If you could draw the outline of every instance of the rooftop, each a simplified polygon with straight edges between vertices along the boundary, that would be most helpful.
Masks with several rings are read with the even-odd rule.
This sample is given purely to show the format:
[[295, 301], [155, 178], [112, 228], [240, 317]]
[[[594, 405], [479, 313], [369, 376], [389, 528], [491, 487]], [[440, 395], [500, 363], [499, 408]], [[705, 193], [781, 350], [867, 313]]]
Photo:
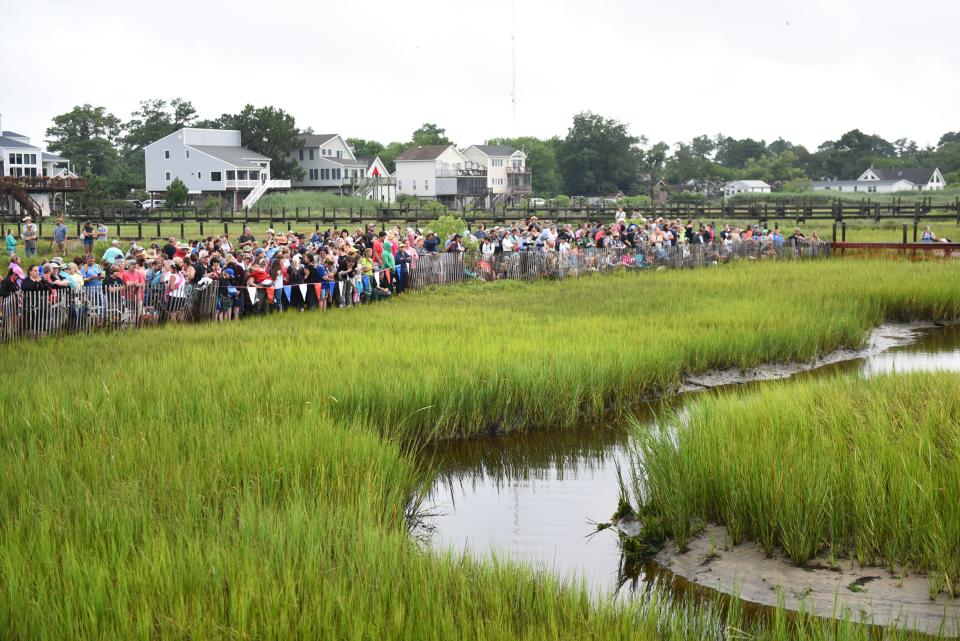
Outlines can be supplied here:
[[250, 168], [256, 169], [260, 166], [253, 163], [257, 161], [270, 161], [270, 158], [258, 153], [242, 147], [226, 146], [194, 145], [189, 145], [189, 147], [207, 154], [225, 162], [241, 168]]
[[422, 146], [410, 147], [404, 150], [396, 159], [396, 161], [418, 161], [435, 160], [445, 151], [451, 147], [451, 145], [420, 145]]
[[304, 148], [314, 147], [318, 147], [328, 142], [340, 134], [306, 134], [301, 137]]
[[490, 157], [508, 157], [516, 153], [516, 149], [507, 145], [474, 145], [475, 148]]

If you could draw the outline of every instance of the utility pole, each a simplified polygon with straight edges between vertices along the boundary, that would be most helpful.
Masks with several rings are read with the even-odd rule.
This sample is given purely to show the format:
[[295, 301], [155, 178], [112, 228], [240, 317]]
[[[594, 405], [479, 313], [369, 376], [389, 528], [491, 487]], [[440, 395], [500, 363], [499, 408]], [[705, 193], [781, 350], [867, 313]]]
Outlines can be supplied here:
[[512, 25], [511, 34], [512, 56], [512, 86], [511, 95], [512, 117], [512, 134], [515, 138], [517, 134], [516, 129], [516, 0], [512, 0]]

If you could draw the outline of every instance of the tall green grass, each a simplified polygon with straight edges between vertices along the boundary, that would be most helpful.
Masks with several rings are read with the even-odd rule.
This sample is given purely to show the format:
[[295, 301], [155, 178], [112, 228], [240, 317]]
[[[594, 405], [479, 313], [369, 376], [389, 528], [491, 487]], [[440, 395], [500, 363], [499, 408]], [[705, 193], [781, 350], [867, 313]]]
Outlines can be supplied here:
[[302, 209], [305, 215], [307, 209], [319, 210], [324, 208], [346, 210], [352, 209], [356, 212], [364, 212], [375, 213], [380, 205], [378, 201], [350, 196], [342, 196], [338, 194], [316, 190], [293, 190], [295, 191], [269, 193], [262, 197], [254, 207], [265, 212], [270, 209], [279, 214], [282, 209], [286, 209], [291, 215], [296, 208]]
[[915, 373], [866, 379], [846, 377], [776, 384], [754, 390], [703, 397], [692, 404], [686, 414], [649, 431], [640, 427], [635, 484], [638, 511], [657, 534], [674, 537], [682, 547], [704, 521], [726, 524], [733, 542], [757, 540], [769, 556], [779, 547], [799, 565], [821, 554], [855, 558], [862, 564], [927, 571], [932, 594], [945, 590], [955, 596], [960, 588], [960, 395], [960, 375], [949, 373]]
[[[808, 358], [838, 346], [859, 344], [871, 325], [890, 317], [957, 317], [960, 265], [826, 262], [791, 265], [757, 264], [728, 269], [636, 274], [554, 283], [472, 286], [420, 292], [377, 306], [215, 325], [179, 326], [2, 345], [0, 355], [8, 365], [8, 383], [0, 391], [0, 637], [21, 639], [256, 638], [417, 639], [720, 638], [726, 631], [716, 611], [673, 607], [657, 595], [628, 604], [596, 601], [582, 588], [515, 565], [423, 553], [407, 536], [405, 517], [429, 473], [417, 468], [410, 447], [425, 440], [487, 431], [576, 424], [578, 417], [626, 408], [632, 400], [675, 386], [687, 371], [779, 359]], [[779, 638], [776, 627], [760, 627], [757, 638]], [[811, 633], [826, 639], [831, 628], [811, 622]], [[850, 626], [843, 638], [866, 638], [861, 629]]]

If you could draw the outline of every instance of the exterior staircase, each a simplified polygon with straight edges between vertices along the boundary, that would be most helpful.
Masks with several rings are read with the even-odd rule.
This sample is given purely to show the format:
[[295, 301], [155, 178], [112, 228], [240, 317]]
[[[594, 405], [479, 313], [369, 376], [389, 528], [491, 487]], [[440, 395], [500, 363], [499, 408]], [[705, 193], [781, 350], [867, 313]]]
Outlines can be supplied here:
[[243, 209], [251, 209], [263, 195], [268, 191], [272, 189], [290, 189], [292, 181], [288, 180], [270, 179], [263, 182], [251, 191], [244, 199], [242, 205]]
[[16, 181], [11, 180], [9, 181], [5, 180], [0, 183], [0, 194], [8, 193], [19, 203], [26, 214], [38, 219], [43, 214], [39, 203], [30, 196], [28, 192], [19, 185]]

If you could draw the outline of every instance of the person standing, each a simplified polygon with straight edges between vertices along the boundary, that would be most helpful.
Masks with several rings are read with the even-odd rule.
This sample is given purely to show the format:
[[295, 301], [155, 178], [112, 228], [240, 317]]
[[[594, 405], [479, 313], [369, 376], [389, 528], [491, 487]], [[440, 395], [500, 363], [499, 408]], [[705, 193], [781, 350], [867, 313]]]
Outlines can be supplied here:
[[16, 254], [17, 242], [14, 232], [12, 227], [7, 230], [5, 241], [6, 239], [6, 250], [7, 254], [11, 257]]
[[25, 251], [25, 256], [30, 257], [35, 256], [37, 252], [37, 236], [38, 238], [37, 226], [34, 224], [31, 216], [27, 216], [23, 219], [25, 224], [21, 236], [24, 241]]
[[81, 238], [83, 245], [85, 255], [93, 255], [94, 242], [95, 238], [95, 231], [91, 220], [85, 221], [83, 229], [81, 233]]
[[62, 217], [58, 217], [56, 223], [54, 230], [54, 244], [56, 248], [56, 253], [59, 255], [66, 255], [66, 250], [67, 228]]

